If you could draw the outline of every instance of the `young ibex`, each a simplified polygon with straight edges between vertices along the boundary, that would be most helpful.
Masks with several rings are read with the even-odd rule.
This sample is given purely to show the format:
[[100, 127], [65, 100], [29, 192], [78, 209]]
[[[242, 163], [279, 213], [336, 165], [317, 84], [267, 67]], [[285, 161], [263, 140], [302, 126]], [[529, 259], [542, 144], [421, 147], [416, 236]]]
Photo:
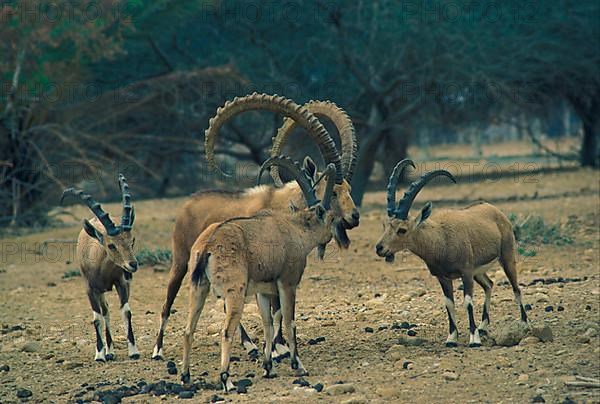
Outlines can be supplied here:
[[256, 294], [263, 323], [265, 343], [263, 368], [265, 377], [271, 376], [273, 327], [270, 305], [270, 296], [280, 296], [283, 318], [291, 354], [291, 366], [299, 376], [307, 374], [298, 356], [296, 339], [295, 308], [296, 290], [304, 272], [307, 256], [316, 246], [327, 243], [332, 238], [331, 227], [333, 216], [329, 211], [335, 177], [335, 166], [330, 164], [323, 175], [328, 177], [325, 193], [321, 203], [317, 198], [308, 179], [290, 159], [278, 157], [269, 159], [263, 164], [261, 171], [275, 164], [289, 171], [298, 183], [306, 200], [307, 208], [298, 209], [291, 203], [292, 213], [287, 212], [263, 211], [254, 216], [230, 219], [220, 224], [212, 224], [201, 234], [192, 247], [189, 267], [192, 274], [189, 315], [184, 337], [184, 352], [181, 378], [184, 385], [190, 382], [189, 363], [191, 346], [195, 329], [209, 290], [225, 301], [226, 315], [221, 334], [221, 354], [220, 379], [226, 392], [234, 388], [229, 376], [230, 351], [234, 334], [240, 322], [246, 297]]
[[[262, 94], [254, 94], [244, 97], [237, 97], [232, 101], [227, 102], [210, 121], [210, 125], [205, 134], [207, 159], [211, 167], [218, 170], [214, 155], [214, 147], [219, 130], [228, 120], [245, 111], [260, 109], [278, 112], [288, 117], [274, 140], [274, 150], [279, 151], [296, 123], [305, 129], [318, 146], [325, 161], [334, 164], [336, 172], [332, 201], [332, 212], [335, 218], [333, 223], [334, 237], [341, 247], [348, 248], [349, 242], [346, 230], [358, 226], [360, 216], [350, 194], [351, 189], [349, 183], [351, 179], [356, 160], [356, 142], [353, 125], [347, 114], [334, 104], [329, 102], [311, 101], [304, 107], [282, 97]], [[301, 189], [296, 182], [290, 182], [279, 188], [259, 186], [239, 192], [213, 191], [199, 192], [186, 202], [177, 216], [172, 242], [173, 261], [170, 270], [166, 300], [161, 311], [160, 326], [152, 356], [155, 359], [163, 359], [163, 339], [172, 306], [188, 269], [187, 265], [190, 255], [190, 249], [197, 238], [210, 224], [222, 222], [233, 217], [244, 216], [251, 216], [264, 209], [269, 209], [280, 212], [287, 212], [290, 201], [300, 208], [305, 206]], [[341, 139], [343, 154], [339, 156], [332, 138], [311, 111], [318, 115], [329, 119], [337, 126]], [[258, 350], [243, 328], [240, 332], [242, 343], [251, 355], [257, 354]], [[316, 166], [311, 159], [305, 159], [304, 168], [315, 182], [318, 175]], [[279, 327], [275, 334], [278, 340], [276, 345], [281, 353], [285, 353]], [[323, 196], [325, 185], [323, 181], [316, 186], [317, 196]], [[280, 325], [280, 315], [274, 301], [276, 317], [276, 326]], [[273, 172], [274, 180], [280, 178]], [[319, 252], [323, 253], [322, 245]]]
[[[103, 361], [115, 359], [112, 335], [110, 329], [110, 320], [109, 309], [104, 293], [115, 287], [119, 296], [121, 308], [121, 314], [124, 322], [128, 344], [128, 354], [131, 359], [138, 359], [140, 355], [136, 346], [132, 326], [132, 317], [130, 308], [128, 304], [132, 275], [137, 269], [138, 265], [133, 249], [135, 239], [132, 233], [132, 228], [135, 217], [134, 209], [131, 203], [131, 196], [124, 176], [119, 174], [119, 185], [122, 193], [123, 209], [121, 222], [118, 226], [92, 197], [81, 190], [71, 188], [64, 190], [61, 199], [61, 204], [66, 196], [75, 196], [88, 207], [96, 217], [91, 220], [84, 219], [83, 226], [78, 238], [77, 247], [77, 256], [82, 274], [87, 284], [87, 293], [93, 312], [93, 323], [96, 335], [96, 348], [95, 361]], [[103, 328], [105, 328], [106, 342], [103, 337]]]
[[[398, 163], [389, 179], [387, 191], [387, 210], [389, 218], [385, 226], [384, 232], [376, 246], [377, 254], [389, 261], [393, 258], [393, 254], [400, 250], [409, 250], [423, 259], [432, 275], [436, 276], [443, 290], [449, 321], [449, 335], [446, 341], [446, 346], [452, 347], [457, 345], [458, 336], [453, 295], [453, 279], [462, 278], [464, 290], [465, 305], [468, 315], [470, 332], [469, 347], [477, 347], [481, 345], [480, 334], [486, 333], [489, 322], [489, 308], [493, 283], [486, 273], [489, 264], [498, 259], [512, 287], [519, 308], [522, 322], [527, 322], [527, 317], [521, 299], [521, 294], [517, 279], [516, 256], [516, 243], [511, 223], [503, 213], [493, 205], [481, 202], [459, 210], [437, 210], [433, 212], [431, 202], [427, 203], [416, 217], [409, 219], [409, 211], [414, 200], [420, 190], [432, 179], [437, 176], [445, 176], [456, 182], [451, 174], [444, 170], [437, 170], [425, 173], [420, 179], [412, 183], [396, 207], [395, 194], [399, 178], [403, 170], [409, 165], [414, 166], [413, 161], [405, 159]], [[481, 324], [477, 327], [475, 322], [473, 308], [473, 281], [477, 282], [486, 292]]]

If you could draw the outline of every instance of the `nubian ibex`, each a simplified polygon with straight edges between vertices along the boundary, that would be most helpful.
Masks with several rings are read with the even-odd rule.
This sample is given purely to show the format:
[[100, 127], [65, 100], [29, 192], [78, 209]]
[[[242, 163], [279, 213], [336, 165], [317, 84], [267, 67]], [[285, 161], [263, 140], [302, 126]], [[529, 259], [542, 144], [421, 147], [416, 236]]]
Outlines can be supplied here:
[[[348, 248], [349, 242], [346, 230], [358, 226], [360, 216], [350, 194], [350, 182], [355, 164], [357, 147], [354, 126], [346, 113], [332, 102], [312, 101], [302, 106], [280, 96], [261, 94], [253, 94], [243, 97], [237, 97], [220, 108], [211, 120], [205, 135], [205, 147], [208, 164], [214, 169], [220, 171], [215, 161], [214, 148], [220, 128], [228, 121], [240, 113], [252, 110], [266, 110], [279, 113], [287, 117], [274, 140], [273, 152], [278, 154], [296, 125], [302, 127], [316, 143], [326, 163], [333, 163], [336, 170], [331, 209], [335, 219], [332, 225], [335, 239], [342, 248]], [[305, 207], [302, 191], [294, 180], [278, 188], [263, 185], [238, 192], [212, 190], [197, 193], [185, 203], [177, 216], [172, 241], [173, 262], [170, 270], [166, 300], [161, 311], [160, 326], [152, 356], [155, 360], [163, 358], [163, 339], [172, 306], [188, 269], [187, 265], [191, 247], [197, 238], [209, 225], [239, 216], [250, 216], [264, 209], [282, 212], [288, 212], [290, 201], [300, 208]], [[340, 135], [343, 154], [339, 155], [334, 142], [323, 125], [315, 115], [329, 119], [334, 123]], [[259, 351], [242, 327], [240, 334], [243, 344], [250, 355], [255, 356]], [[314, 182], [319, 175], [312, 159], [304, 159], [304, 169]], [[285, 354], [285, 349], [279, 327], [275, 334], [280, 354]], [[322, 197], [326, 185], [322, 182], [316, 185], [317, 196]], [[281, 317], [274, 299], [275, 324], [279, 326]], [[276, 182], [281, 183], [277, 172], [273, 169], [272, 174]], [[324, 246], [318, 246], [322, 256]]]
[[299, 375], [307, 375], [298, 355], [296, 337], [295, 310], [296, 290], [304, 272], [307, 256], [315, 247], [328, 243], [332, 237], [331, 225], [334, 218], [330, 211], [335, 178], [335, 166], [331, 163], [323, 174], [327, 179], [323, 200], [319, 201], [309, 180], [296, 164], [287, 158], [277, 157], [266, 161], [261, 168], [260, 172], [274, 165], [285, 168], [297, 182], [305, 199], [306, 208], [300, 209], [291, 204], [292, 213], [277, 211], [263, 211], [253, 216], [234, 218], [210, 225], [198, 238], [192, 247], [188, 266], [192, 274], [189, 314], [184, 336], [184, 349], [181, 379], [185, 385], [190, 381], [189, 364], [193, 335], [205, 301], [210, 290], [225, 301], [226, 315], [221, 334], [221, 354], [220, 379], [226, 392], [234, 388], [229, 376], [230, 355], [233, 338], [242, 316], [245, 299], [255, 294], [263, 323], [265, 343], [263, 368], [265, 377], [272, 376], [272, 350], [273, 328], [270, 296], [279, 296], [284, 324], [290, 349], [292, 369]]
[[[409, 165], [414, 167], [414, 163], [406, 158], [398, 163], [390, 176], [387, 189], [387, 208], [388, 218], [383, 234], [375, 247], [377, 254], [390, 262], [395, 252], [402, 250], [408, 250], [420, 257], [426, 264], [431, 274], [437, 277], [445, 296], [445, 304], [449, 320], [449, 335], [446, 341], [446, 346], [453, 347], [457, 345], [458, 335], [453, 294], [453, 280], [459, 278], [463, 281], [465, 306], [468, 315], [470, 335], [469, 347], [477, 347], [481, 346], [480, 334], [486, 333], [489, 322], [489, 310], [493, 281], [485, 274], [492, 262], [499, 261], [511, 285], [520, 311], [521, 321], [527, 322], [527, 316], [521, 300], [521, 293], [517, 279], [516, 256], [516, 242], [511, 223], [499, 209], [488, 203], [480, 202], [458, 210], [439, 209], [433, 212], [431, 202], [427, 203], [416, 217], [409, 218], [409, 211], [418, 193], [429, 181], [438, 176], [446, 176], [455, 182], [453, 177], [447, 170], [437, 170], [425, 173], [420, 179], [412, 183], [398, 204], [395, 204], [395, 194], [399, 179], [404, 169]], [[472, 296], [474, 281], [482, 287], [485, 293], [482, 320], [478, 328], [475, 322]]]
[[[66, 196], [75, 196], [90, 209], [95, 216], [92, 220], [83, 219], [83, 228], [78, 237], [76, 253], [81, 271], [87, 287], [87, 293], [93, 312], [93, 321], [96, 337], [96, 348], [95, 361], [103, 361], [115, 359], [113, 340], [110, 328], [109, 308], [104, 294], [110, 291], [115, 287], [120, 299], [120, 310], [124, 322], [128, 344], [128, 354], [131, 359], [138, 359], [140, 355], [135, 343], [132, 325], [132, 317], [129, 304], [130, 288], [133, 273], [137, 272], [138, 264], [133, 249], [135, 241], [132, 231], [135, 216], [128, 185], [124, 176], [120, 174], [118, 180], [122, 195], [123, 211], [120, 224], [116, 224], [113, 220], [92, 197], [81, 190], [71, 188], [64, 190], [61, 199], [61, 204]], [[102, 337], [104, 328], [106, 340]]]

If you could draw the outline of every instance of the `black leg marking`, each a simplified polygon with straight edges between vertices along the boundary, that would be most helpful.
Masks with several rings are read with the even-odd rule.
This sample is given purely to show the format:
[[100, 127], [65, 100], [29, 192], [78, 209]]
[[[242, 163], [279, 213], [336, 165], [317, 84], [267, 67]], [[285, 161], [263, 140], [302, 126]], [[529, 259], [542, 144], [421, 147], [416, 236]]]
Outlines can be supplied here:
[[527, 322], [527, 315], [525, 310], [523, 306], [524, 305], [520, 305], [521, 321], [526, 322]]
[[[101, 324], [99, 319], [97, 319], [93, 321], [93, 322], [95, 329], [96, 337], [97, 341], [96, 344], [97, 352], [101, 352], [103, 350], [104, 346], [102, 341]], [[104, 361], [102, 360], [97, 360], [100, 361]]]
[[181, 378], [182, 384], [187, 385], [189, 385], [190, 381], [191, 380], [189, 371], [181, 374]]

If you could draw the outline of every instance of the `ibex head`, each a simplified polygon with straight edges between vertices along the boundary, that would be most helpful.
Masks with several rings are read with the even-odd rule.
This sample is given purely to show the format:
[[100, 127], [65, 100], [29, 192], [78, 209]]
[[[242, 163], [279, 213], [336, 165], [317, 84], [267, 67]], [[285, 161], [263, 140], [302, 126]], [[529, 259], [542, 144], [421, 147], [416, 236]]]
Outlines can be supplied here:
[[410, 248], [413, 237], [418, 230], [421, 224], [428, 219], [432, 212], [432, 206], [431, 202], [427, 203], [418, 215], [409, 219], [409, 212], [413, 202], [420, 190], [431, 180], [437, 176], [445, 176], [456, 182], [453, 176], [447, 170], [436, 170], [425, 173], [418, 180], [413, 182], [405, 193], [402, 199], [396, 205], [395, 200], [395, 195], [398, 182], [405, 168], [409, 165], [415, 167], [414, 163], [410, 160], [404, 159], [396, 165], [389, 179], [387, 190], [387, 208], [388, 218], [384, 226], [384, 232], [376, 246], [376, 252], [380, 257], [385, 257], [387, 262], [392, 262], [394, 259], [394, 253], [398, 251]]
[[86, 233], [101, 244], [110, 260], [116, 265], [131, 273], [136, 272], [138, 265], [133, 249], [135, 241], [135, 237], [132, 233], [132, 228], [135, 218], [135, 214], [134, 209], [131, 203], [131, 198], [128, 185], [124, 176], [120, 173], [119, 178], [119, 184], [122, 195], [123, 207], [123, 211], [120, 225], [116, 225], [109, 216], [102, 208], [100, 204], [93, 199], [90, 195], [86, 194], [81, 190], [70, 188], [64, 190], [60, 202], [62, 203], [65, 197], [70, 196], [75, 196], [89, 208], [96, 217], [90, 221], [84, 218], [83, 227]]

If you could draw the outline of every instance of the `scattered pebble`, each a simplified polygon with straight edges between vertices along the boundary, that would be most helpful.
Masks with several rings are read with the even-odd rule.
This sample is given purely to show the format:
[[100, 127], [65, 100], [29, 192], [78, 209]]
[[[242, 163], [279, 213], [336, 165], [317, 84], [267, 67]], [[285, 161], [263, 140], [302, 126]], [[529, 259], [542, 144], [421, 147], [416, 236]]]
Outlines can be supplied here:
[[458, 380], [459, 376], [454, 372], [444, 372], [442, 375], [443, 378], [447, 381], [453, 381]]
[[528, 336], [520, 341], [519, 345], [534, 345], [540, 342], [540, 340], [538, 337], [534, 336]]
[[586, 305], [585, 308], [585, 310], [589, 311], [592, 310], [592, 306], [590, 305]]
[[532, 403], [544, 403], [546, 402], [542, 395], [538, 394], [532, 398]]
[[552, 312], [554, 309], [552, 305], [547, 306], [545, 308], [545, 312]]
[[189, 390], [186, 390], [179, 392], [178, 397], [181, 399], [190, 399], [194, 397], [194, 392]]
[[224, 398], [217, 395], [213, 395], [210, 400], [211, 403], [220, 402], [226, 401], [225, 400]]
[[415, 331], [411, 329], [412, 330], [408, 330], [407, 335], [413, 337], [417, 335], [416, 331]]
[[2, 371], [6, 372], [10, 371], [10, 369], [9, 365], [5, 365], [7, 364], [0, 366], [0, 371]]
[[553, 339], [553, 334], [552, 329], [547, 325], [546, 325], [539, 327], [535, 327], [535, 326], [531, 328], [531, 333], [536, 337], [542, 342], [552, 342], [554, 338]]
[[314, 339], [309, 339], [308, 341], [308, 345], [315, 345], [326, 340], [325, 337], [321, 336]]
[[34, 353], [37, 352], [41, 349], [39, 342], [35, 341], [29, 341], [24, 344], [21, 349], [22, 352]]
[[531, 311], [532, 309], [532, 308], [531, 304], [525, 304], [524, 307], [526, 311]]
[[364, 330], [366, 333], [373, 333], [374, 331], [375, 330], [371, 327], [365, 327]]
[[557, 307], [557, 311], [561, 312], [565, 310], [565, 308], [563, 306], [559, 305]]
[[16, 393], [17, 397], [20, 398], [28, 398], [32, 396], [33, 394], [30, 390], [26, 389], [18, 389]]
[[587, 336], [583, 335], [579, 335], [575, 337], [575, 340], [576, 342], [585, 344], [590, 342], [590, 338]]
[[325, 393], [329, 395], [336, 396], [345, 394], [349, 393], [353, 393], [357, 390], [355, 388], [352, 384], [346, 383], [344, 384], [336, 384], [328, 386], [325, 390]]
[[324, 386], [322, 383], [318, 383], [314, 385], [311, 387], [317, 391], [317, 392], [321, 392], [323, 390]]
[[496, 344], [503, 346], [513, 346], [519, 344], [520, 341], [527, 336], [529, 329], [528, 331], [528, 326], [518, 321], [514, 321], [509, 323], [502, 326], [498, 326], [496, 329], [496, 333], [494, 337]]
[[406, 338], [408, 337], [401, 336], [398, 341], [397, 343], [400, 345], [409, 346], [419, 346], [424, 345], [427, 341], [424, 339], [416, 337]]
[[402, 366], [403, 368], [404, 369], [409, 370], [413, 368], [414, 366], [413, 362], [409, 361], [405, 361]]
[[305, 387], [310, 386], [310, 383], [308, 381], [301, 377], [302, 378], [295, 379], [292, 384], [298, 385], [301, 387]]
[[529, 375], [525, 374], [520, 374], [517, 380], [519, 383], [523, 383], [528, 381], [529, 379]]

